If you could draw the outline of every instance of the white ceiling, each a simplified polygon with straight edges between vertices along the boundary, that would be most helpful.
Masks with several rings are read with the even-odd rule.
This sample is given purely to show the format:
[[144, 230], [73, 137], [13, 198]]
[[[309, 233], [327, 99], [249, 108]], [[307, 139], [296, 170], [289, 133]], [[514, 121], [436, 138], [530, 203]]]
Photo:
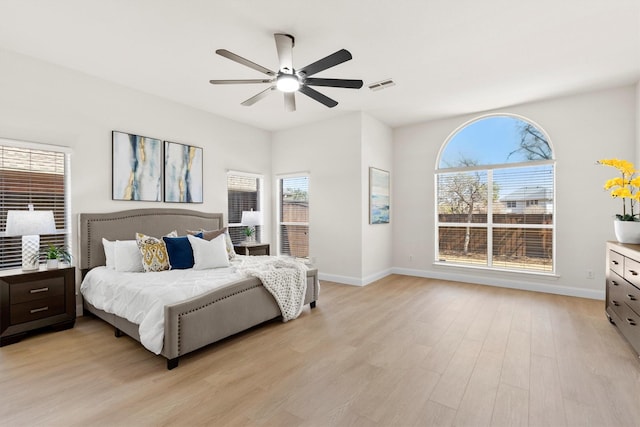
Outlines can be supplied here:
[[[0, 48], [31, 56], [267, 130], [285, 129], [355, 111], [363, 111], [393, 127], [444, 117], [492, 109], [561, 95], [637, 82], [640, 78], [640, 0], [319, 0], [313, 1], [243, 0], [0, 0]], [[340, 103], [332, 110], [297, 92], [297, 112], [285, 113], [282, 94], [275, 92], [249, 108], [239, 104], [268, 86], [262, 85], [212, 86], [209, 79], [260, 78], [264, 75], [213, 53], [222, 47], [272, 70], [279, 69], [273, 34], [277, 32], [294, 34], [293, 67], [300, 68], [344, 47], [352, 53], [354, 59], [318, 74], [314, 77], [362, 79], [367, 84], [392, 77], [397, 86], [379, 91], [326, 88], [317, 89]]]

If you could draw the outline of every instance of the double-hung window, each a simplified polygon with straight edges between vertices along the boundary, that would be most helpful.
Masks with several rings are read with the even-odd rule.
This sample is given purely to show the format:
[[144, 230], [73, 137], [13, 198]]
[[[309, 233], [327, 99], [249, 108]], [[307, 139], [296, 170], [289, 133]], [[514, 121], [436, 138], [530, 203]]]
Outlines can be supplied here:
[[436, 192], [436, 262], [440, 263], [525, 272], [555, 273], [555, 163], [548, 136], [538, 126], [523, 118], [509, 115], [491, 115], [472, 121], [453, 133], [442, 148], [435, 176]]
[[8, 237], [4, 235], [8, 210], [28, 210], [31, 204], [36, 211], [44, 210], [53, 211], [57, 233], [40, 236], [41, 250], [49, 245], [64, 246], [70, 251], [68, 235], [69, 225], [68, 187], [69, 151], [62, 147], [23, 143], [16, 141], [0, 139], [0, 268], [15, 268], [21, 265], [22, 255], [21, 251], [22, 239], [18, 236]]
[[309, 258], [309, 178], [308, 174], [295, 174], [297, 175], [284, 176], [278, 177], [278, 197], [279, 201], [278, 206], [278, 255], [287, 255], [300, 258]]
[[[235, 244], [239, 243], [246, 239], [245, 232], [246, 227], [241, 223], [243, 211], [261, 211], [263, 179], [262, 175], [231, 171], [227, 175], [228, 203], [228, 229], [232, 242]], [[256, 226], [255, 230], [257, 241], [261, 241], [262, 226]]]

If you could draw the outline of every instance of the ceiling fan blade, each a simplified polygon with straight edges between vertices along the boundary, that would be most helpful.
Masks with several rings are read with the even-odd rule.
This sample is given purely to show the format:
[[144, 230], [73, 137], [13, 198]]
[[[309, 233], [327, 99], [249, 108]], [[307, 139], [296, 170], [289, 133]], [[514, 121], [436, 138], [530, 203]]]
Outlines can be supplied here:
[[360, 89], [363, 85], [363, 80], [341, 79], [312, 78], [308, 78], [305, 80], [305, 84], [313, 86], [322, 86], [333, 87]]
[[292, 35], [276, 33], [274, 35], [279, 61], [280, 67], [280, 71], [287, 73], [293, 73], [292, 56], [292, 49], [294, 45], [294, 39]]
[[295, 93], [293, 92], [284, 93], [285, 110], [288, 112], [292, 112], [296, 110], [295, 99]]
[[275, 89], [275, 86], [272, 86], [257, 94], [241, 103], [241, 105], [246, 106], [250, 106], [254, 104], [268, 95], [271, 91]]
[[229, 51], [225, 49], [220, 49], [216, 50], [217, 54], [236, 62], [258, 71], [270, 76], [275, 76], [275, 72], [272, 71], [262, 66], [244, 58]]
[[307, 76], [310, 76], [327, 69], [352, 59], [352, 55], [345, 49], [342, 49], [330, 55], [304, 67], [297, 72], [299, 73], [303, 73]]
[[335, 107], [338, 103], [338, 102], [305, 85], [304, 85], [299, 88], [299, 91], [317, 101], [325, 105], [330, 108]]
[[229, 79], [225, 80], [210, 80], [209, 82], [212, 84], [249, 84], [266, 83], [270, 83], [274, 82], [274, 79], [254, 79], [236, 80], [232, 80]]

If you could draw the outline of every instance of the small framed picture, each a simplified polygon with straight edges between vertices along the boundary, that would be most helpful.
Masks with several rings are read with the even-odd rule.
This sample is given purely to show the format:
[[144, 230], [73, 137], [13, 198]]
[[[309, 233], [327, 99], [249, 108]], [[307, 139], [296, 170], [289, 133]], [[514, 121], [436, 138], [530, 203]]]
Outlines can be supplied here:
[[370, 216], [369, 220], [370, 224], [385, 224], [390, 222], [390, 172], [373, 167], [369, 167], [370, 212]]

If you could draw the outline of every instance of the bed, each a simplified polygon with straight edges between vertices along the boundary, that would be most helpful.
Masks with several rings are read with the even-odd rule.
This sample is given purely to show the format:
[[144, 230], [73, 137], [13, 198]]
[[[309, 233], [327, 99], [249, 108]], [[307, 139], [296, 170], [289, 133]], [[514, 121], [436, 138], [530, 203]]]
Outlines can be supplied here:
[[[244, 330], [281, 316], [281, 311], [273, 296], [267, 291], [258, 277], [239, 279], [223, 287], [183, 301], [164, 306], [164, 341], [160, 355], [167, 359], [167, 369], [177, 368], [181, 356]], [[108, 213], [88, 213], [79, 215], [79, 264], [83, 279], [91, 269], [105, 265], [106, 260], [102, 240], [130, 240], [137, 232], [159, 237], [172, 229], [183, 235], [189, 230], [215, 230], [223, 227], [223, 215], [219, 213], [209, 213], [184, 209], [137, 209]], [[127, 335], [139, 341], [138, 325], [126, 319], [97, 308], [83, 300], [83, 309], [114, 326], [116, 336]], [[304, 304], [314, 308], [318, 298], [319, 286], [317, 269], [310, 268], [306, 273], [306, 292], [304, 296]]]

